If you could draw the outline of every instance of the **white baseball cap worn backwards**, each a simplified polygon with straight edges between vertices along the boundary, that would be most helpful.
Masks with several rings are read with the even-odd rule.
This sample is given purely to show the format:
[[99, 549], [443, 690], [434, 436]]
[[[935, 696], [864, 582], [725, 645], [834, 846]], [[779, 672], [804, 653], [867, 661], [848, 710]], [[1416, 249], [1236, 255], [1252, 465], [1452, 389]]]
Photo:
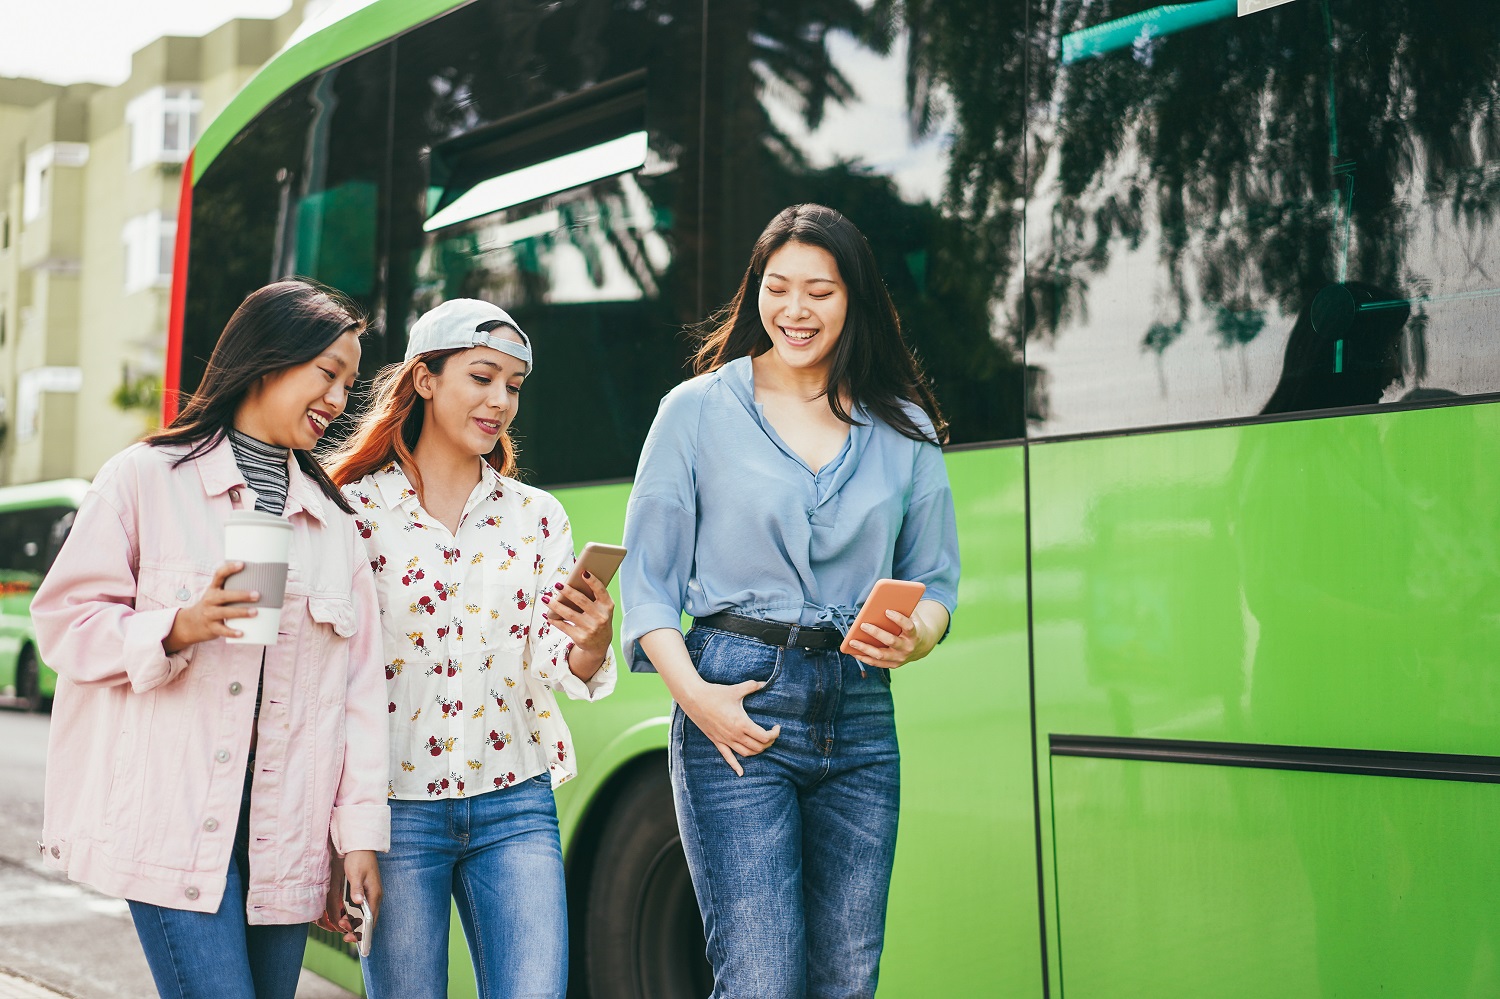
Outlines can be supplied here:
[[[528, 337], [506, 311], [491, 303], [473, 299], [455, 299], [443, 303], [419, 317], [409, 332], [405, 354], [407, 361], [422, 354], [442, 350], [487, 346], [526, 362], [528, 375], [534, 370], [531, 343]], [[491, 331], [479, 331], [478, 326], [495, 320], [514, 330], [522, 342], [517, 343], [509, 339], [497, 328]]]

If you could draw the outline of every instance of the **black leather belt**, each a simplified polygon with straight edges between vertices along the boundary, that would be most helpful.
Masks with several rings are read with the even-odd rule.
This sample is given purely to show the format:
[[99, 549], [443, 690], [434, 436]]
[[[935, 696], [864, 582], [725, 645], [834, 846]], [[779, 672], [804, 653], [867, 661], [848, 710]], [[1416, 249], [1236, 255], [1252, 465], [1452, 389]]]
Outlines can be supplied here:
[[694, 627], [702, 627], [742, 635], [773, 646], [819, 650], [837, 650], [845, 637], [837, 628], [790, 625], [746, 617], [728, 612], [721, 612], [705, 617], [694, 619]]

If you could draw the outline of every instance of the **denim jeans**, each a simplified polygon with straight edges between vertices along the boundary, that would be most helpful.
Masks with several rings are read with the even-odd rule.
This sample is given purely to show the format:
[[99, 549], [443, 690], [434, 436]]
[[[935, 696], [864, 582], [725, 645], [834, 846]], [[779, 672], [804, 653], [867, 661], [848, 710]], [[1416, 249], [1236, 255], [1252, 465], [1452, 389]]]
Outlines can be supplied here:
[[565, 880], [555, 803], [548, 774], [466, 798], [425, 801], [391, 799], [391, 851], [378, 857], [384, 897], [371, 939], [371, 954], [361, 961], [369, 999], [445, 999], [448, 992], [450, 906], [456, 901], [475, 971], [479, 999], [563, 999], [567, 980], [568, 950]]
[[744, 777], [736, 776], [707, 737], [676, 707], [673, 712], [670, 764], [675, 803], [686, 857], [703, 919], [715, 981], [713, 999], [850, 999], [875, 995], [899, 809], [899, 755], [888, 675], [837, 652], [779, 648], [731, 633], [696, 627], [687, 637], [687, 647], [705, 681], [724, 685], [754, 679], [768, 684], [743, 702], [751, 719], [767, 728], [780, 723], [781, 736], [766, 752], [743, 760]]
[[294, 999], [308, 935], [307, 924], [247, 926], [244, 885], [248, 875], [248, 839], [249, 783], [247, 779], [225, 891], [217, 913], [194, 912], [129, 901], [131, 914], [158, 992], [163, 999]]

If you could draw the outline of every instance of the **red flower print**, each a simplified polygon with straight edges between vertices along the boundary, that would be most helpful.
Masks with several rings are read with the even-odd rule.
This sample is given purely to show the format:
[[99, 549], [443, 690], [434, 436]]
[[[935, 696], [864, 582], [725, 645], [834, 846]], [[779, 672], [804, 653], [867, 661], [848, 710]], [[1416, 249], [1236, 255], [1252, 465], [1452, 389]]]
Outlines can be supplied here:
[[518, 589], [515, 597], [518, 610], [524, 610], [528, 607], [528, 602], [525, 596], [524, 590]]
[[395, 702], [390, 702], [388, 706], [388, 713], [394, 713], [396, 710], [396, 706]]
[[541, 517], [540, 524], [543, 538], [550, 537], [550, 532], [548, 526], [548, 519], [545, 517]]
[[443, 748], [435, 736], [430, 736], [427, 744], [427, 748], [431, 756], [438, 757], [442, 754]]
[[514, 773], [512, 772], [502, 776], [498, 776], [493, 779], [495, 789], [504, 789], [512, 784], [516, 779]]
[[366, 521], [356, 520], [356, 528], [362, 538], [367, 539], [371, 538], [373, 530], [372, 522]]
[[375, 573], [379, 573], [383, 571], [387, 563], [387, 559], [384, 555], [380, 555], [375, 559], [371, 560], [371, 565], [372, 569]]
[[565, 760], [567, 755], [564, 743], [560, 741], [556, 743], [557, 749], [557, 757], [560, 762]]

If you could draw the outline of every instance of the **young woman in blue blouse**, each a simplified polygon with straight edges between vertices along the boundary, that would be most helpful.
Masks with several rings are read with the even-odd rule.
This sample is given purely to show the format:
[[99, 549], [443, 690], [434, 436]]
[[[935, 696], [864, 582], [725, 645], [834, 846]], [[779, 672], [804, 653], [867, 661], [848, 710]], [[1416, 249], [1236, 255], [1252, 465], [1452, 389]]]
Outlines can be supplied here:
[[[625, 542], [631, 553], [623, 568], [624, 642], [635, 670], [660, 672], [675, 701], [669, 755], [676, 810], [715, 974], [714, 997], [874, 996], [899, 808], [899, 759], [888, 671], [925, 657], [945, 633], [956, 601], [959, 560], [952, 498], [939, 445], [946, 427], [919, 366], [902, 339], [899, 321], [863, 234], [836, 210], [802, 204], [780, 212], [758, 239], [741, 286], [697, 353], [697, 375], [665, 396], [643, 451], [627, 514]], [[911, 618], [892, 613], [886, 627], [869, 630], [852, 658], [837, 651], [845, 629], [882, 576], [922, 581], [927, 593]], [[695, 619], [685, 638], [678, 627], [684, 610]]]

